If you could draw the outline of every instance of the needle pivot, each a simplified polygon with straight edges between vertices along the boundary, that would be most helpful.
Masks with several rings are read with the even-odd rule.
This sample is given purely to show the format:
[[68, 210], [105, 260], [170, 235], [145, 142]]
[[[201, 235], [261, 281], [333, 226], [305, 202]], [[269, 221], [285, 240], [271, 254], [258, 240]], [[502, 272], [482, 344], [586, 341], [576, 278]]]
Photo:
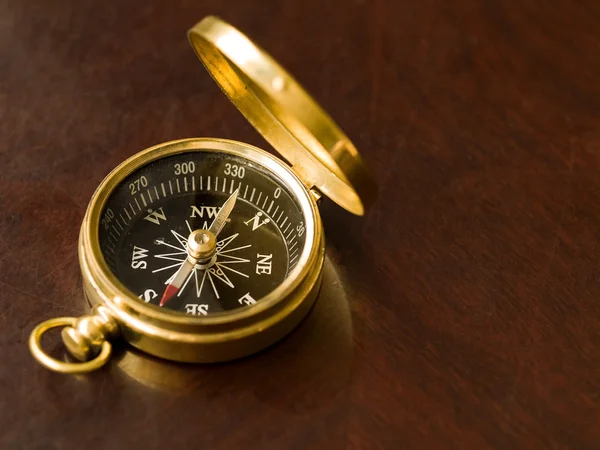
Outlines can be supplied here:
[[211, 259], [216, 250], [216, 238], [212, 231], [200, 229], [201, 230], [194, 230], [190, 235], [187, 242], [188, 255], [193, 258], [199, 263], [203, 263]]

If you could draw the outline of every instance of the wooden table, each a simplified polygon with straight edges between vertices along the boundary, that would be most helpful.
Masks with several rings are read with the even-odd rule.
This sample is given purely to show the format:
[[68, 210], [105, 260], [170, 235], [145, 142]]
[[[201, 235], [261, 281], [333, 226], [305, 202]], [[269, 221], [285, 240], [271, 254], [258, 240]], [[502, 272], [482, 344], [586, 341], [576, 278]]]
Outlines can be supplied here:
[[[360, 0], [247, 1], [1, 0], [0, 15], [0, 449], [208, 448], [213, 449], [446, 449], [599, 448], [600, 348], [600, 3], [595, 1]], [[353, 218], [331, 202], [321, 204], [329, 244], [325, 283], [318, 304], [296, 332], [276, 346], [252, 358], [215, 366], [175, 366], [122, 349], [108, 368], [86, 377], [56, 375], [35, 364], [26, 346], [29, 331], [42, 320], [59, 315], [77, 315], [84, 311], [76, 243], [85, 205], [99, 182], [116, 164], [137, 151], [166, 140], [195, 136], [227, 137], [268, 147], [207, 76], [186, 40], [185, 30], [207, 14], [217, 14], [239, 27], [269, 51], [301, 81], [348, 132], [376, 174], [381, 190], [378, 202], [365, 218]]]

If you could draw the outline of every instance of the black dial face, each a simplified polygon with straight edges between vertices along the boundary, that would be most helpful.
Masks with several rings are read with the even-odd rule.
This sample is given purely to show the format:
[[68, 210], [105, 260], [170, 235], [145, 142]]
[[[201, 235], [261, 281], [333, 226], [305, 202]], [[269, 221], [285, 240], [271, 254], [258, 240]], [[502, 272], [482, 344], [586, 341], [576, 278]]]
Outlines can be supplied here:
[[[122, 283], [143, 302], [191, 315], [204, 316], [252, 305], [280, 285], [297, 264], [306, 240], [306, 225], [300, 206], [290, 189], [274, 174], [251, 160], [226, 153], [205, 151], [183, 153], [153, 161], [130, 175], [112, 192], [101, 214], [99, 240], [102, 253], [110, 269]], [[197, 255], [188, 240], [192, 234], [199, 242], [206, 238], [205, 253]]]

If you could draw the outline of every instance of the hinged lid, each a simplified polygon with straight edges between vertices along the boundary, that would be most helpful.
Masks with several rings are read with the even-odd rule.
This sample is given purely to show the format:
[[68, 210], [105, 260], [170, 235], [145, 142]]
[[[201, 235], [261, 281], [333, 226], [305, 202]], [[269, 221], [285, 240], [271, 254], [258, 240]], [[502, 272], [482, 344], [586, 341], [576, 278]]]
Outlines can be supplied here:
[[187, 32], [190, 42], [208, 71], [232, 102], [258, 131], [292, 166], [295, 172], [310, 186], [314, 186], [342, 207], [355, 214], [362, 215], [367, 207], [375, 198], [376, 186], [352, 142], [298, 83], [265, 52], [232, 26], [215, 17], [208, 16]]

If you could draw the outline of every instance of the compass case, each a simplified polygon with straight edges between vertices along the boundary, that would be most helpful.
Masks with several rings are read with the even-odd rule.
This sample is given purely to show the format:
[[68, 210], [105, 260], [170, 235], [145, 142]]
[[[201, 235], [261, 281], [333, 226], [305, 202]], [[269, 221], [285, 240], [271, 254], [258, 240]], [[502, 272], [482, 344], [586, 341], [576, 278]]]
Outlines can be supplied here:
[[[121, 335], [134, 346], [153, 355], [172, 360], [187, 362], [212, 362], [228, 360], [251, 354], [270, 345], [292, 330], [310, 310], [319, 289], [324, 258], [324, 233], [315, 200], [295, 174], [285, 165], [264, 151], [244, 143], [219, 139], [200, 138], [175, 141], [152, 147], [128, 159], [108, 175], [97, 190], [89, 205], [82, 224], [79, 242], [79, 253], [85, 293], [88, 300], [93, 306], [104, 305], [119, 325]], [[306, 220], [306, 243], [298, 264], [282, 284], [269, 294], [250, 307], [205, 317], [192, 317], [143, 303], [119, 281], [106, 264], [99, 245], [98, 232], [102, 210], [113, 189], [138, 168], [155, 160], [179, 153], [219, 151], [246, 158], [274, 172], [294, 193]]]

